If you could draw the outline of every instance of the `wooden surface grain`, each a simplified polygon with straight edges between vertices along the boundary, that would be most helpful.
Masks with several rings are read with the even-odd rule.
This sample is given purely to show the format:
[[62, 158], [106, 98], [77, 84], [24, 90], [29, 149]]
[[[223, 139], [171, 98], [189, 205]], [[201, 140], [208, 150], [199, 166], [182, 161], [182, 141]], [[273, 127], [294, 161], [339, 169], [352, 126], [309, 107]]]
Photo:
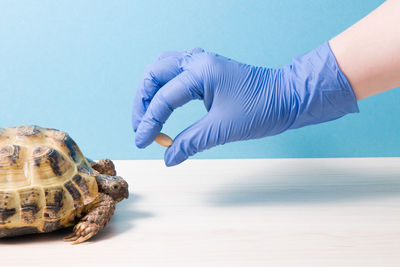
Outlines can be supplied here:
[[204, 266], [400, 266], [400, 158], [375, 158], [347, 159], [266, 159], [244, 160], [192, 160], [168, 169], [162, 161], [153, 160], [141, 161], [116, 161], [117, 172], [130, 183], [131, 198], [117, 205], [116, 213], [104, 231], [87, 243], [75, 246], [63, 242], [62, 237], [70, 233], [70, 228], [53, 233], [0, 240], [0, 266], [123, 266]]

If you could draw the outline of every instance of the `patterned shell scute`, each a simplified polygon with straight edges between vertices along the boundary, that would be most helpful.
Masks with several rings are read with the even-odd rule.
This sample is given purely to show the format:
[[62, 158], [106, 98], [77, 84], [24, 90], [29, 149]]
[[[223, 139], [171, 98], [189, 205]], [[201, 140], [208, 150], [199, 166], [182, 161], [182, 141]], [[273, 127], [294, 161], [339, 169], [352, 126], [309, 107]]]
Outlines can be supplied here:
[[21, 230], [34, 228], [41, 232], [51, 231], [64, 226], [72, 225], [74, 216], [82, 210], [83, 206], [93, 201], [97, 196], [98, 190], [94, 172], [76, 144], [66, 133], [54, 129], [42, 128], [38, 126], [25, 125], [17, 127], [0, 128], [0, 229], [8, 229], [17, 228]]

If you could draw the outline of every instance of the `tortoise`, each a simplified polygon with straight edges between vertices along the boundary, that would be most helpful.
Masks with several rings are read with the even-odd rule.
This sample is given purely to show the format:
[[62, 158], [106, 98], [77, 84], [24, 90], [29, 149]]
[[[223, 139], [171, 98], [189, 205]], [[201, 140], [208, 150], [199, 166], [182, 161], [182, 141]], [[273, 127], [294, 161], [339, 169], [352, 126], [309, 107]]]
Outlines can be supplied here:
[[33, 125], [24, 125], [17, 127], [0, 128], [0, 238], [36, 233], [42, 233], [54, 231], [63, 227], [75, 226], [72, 234], [63, 239], [67, 241], [73, 241], [74, 245], [87, 240], [98, 233], [109, 221], [114, 212], [116, 203], [129, 196], [127, 181], [117, 175], [112, 160], [106, 159], [95, 162], [84, 157], [77, 145], [67, 133], [54, 129], [41, 127]]

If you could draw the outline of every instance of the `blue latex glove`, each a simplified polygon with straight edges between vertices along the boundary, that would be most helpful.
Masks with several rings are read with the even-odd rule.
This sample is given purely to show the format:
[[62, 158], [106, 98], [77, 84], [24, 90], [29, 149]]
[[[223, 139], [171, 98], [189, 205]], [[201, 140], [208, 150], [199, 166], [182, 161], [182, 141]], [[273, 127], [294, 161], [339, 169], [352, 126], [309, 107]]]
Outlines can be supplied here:
[[181, 51], [162, 53], [147, 69], [142, 80], [134, 101], [132, 120], [133, 128], [136, 133], [136, 145], [141, 149], [152, 143], [173, 110], [194, 99], [202, 99], [208, 112], [206, 116], [179, 134], [165, 153], [165, 162], [167, 166], [172, 166], [180, 163], [196, 153], [215, 146], [235, 141], [253, 139], [279, 134], [286, 130], [336, 119], [348, 113], [358, 112], [357, 102], [349, 81], [339, 68], [327, 41], [311, 52], [295, 58], [292, 63], [280, 69], [273, 69], [246, 65], [216, 54], [205, 52], [201, 49], [195, 49], [187, 52]]

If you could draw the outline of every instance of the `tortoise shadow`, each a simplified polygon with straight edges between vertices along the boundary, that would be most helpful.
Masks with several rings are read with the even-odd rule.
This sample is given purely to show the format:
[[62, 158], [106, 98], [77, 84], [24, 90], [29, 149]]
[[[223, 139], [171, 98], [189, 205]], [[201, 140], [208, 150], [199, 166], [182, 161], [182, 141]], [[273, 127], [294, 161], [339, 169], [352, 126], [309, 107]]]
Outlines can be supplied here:
[[3, 245], [16, 245], [30, 243], [48, 242], [59, 241], [63, 239], [66, 236], [71, 233], [72, 229], [72, 227], [67, 227], [69, 228], [63, 228], [54, 232], [37, 234], [31, 234], [20, 236], [11, 237], [7, 237], [0, 239], [0, 246]]
[[[136, 206], [135, 204], [141, 200], [142, 196], [134, 194], [130, 194], [133, 195], [133, 199], [126, 200], [117, 204], [116, 212], [106, 227], [95, 236], [86, 242], [87, 244], [94, 243], [111, 238], [124, 233], [134, 227], [134, 221], [140, 219], [146, 219], [154, 216], [154, 214], [144, 211], [138, 211], [132, 210]], [[29, 243], [52, 242], [62, 242], [63, 238], [72, 233], [73, 227], [66, 227], [53, 232], [48, 233], [24, 235], [22, 236], [8, 237], [0, 239], [0, 245], [16, 245]], [[68, 242], [64, 243], [68, 245]]]
[[400, 177], [398, 173], [393, 171], [388, 171], [384, 169], [369, 169], [368, 171], [355, 169], [341, 170], [327, 164], [324, 164], [315, 169], [304, 169], [297, 173], [282, 170], [277, 174], [271, 173], [267, 168], [265, 171], [232, 178], [232, 182], [222, 185], [209, 193], [205, 200], [210, 206], [226, 206], [267, 205], [295, 205], [327, 203], [333, 203], [364, 200], [372, 200], [396, 196], [400, 196]]

